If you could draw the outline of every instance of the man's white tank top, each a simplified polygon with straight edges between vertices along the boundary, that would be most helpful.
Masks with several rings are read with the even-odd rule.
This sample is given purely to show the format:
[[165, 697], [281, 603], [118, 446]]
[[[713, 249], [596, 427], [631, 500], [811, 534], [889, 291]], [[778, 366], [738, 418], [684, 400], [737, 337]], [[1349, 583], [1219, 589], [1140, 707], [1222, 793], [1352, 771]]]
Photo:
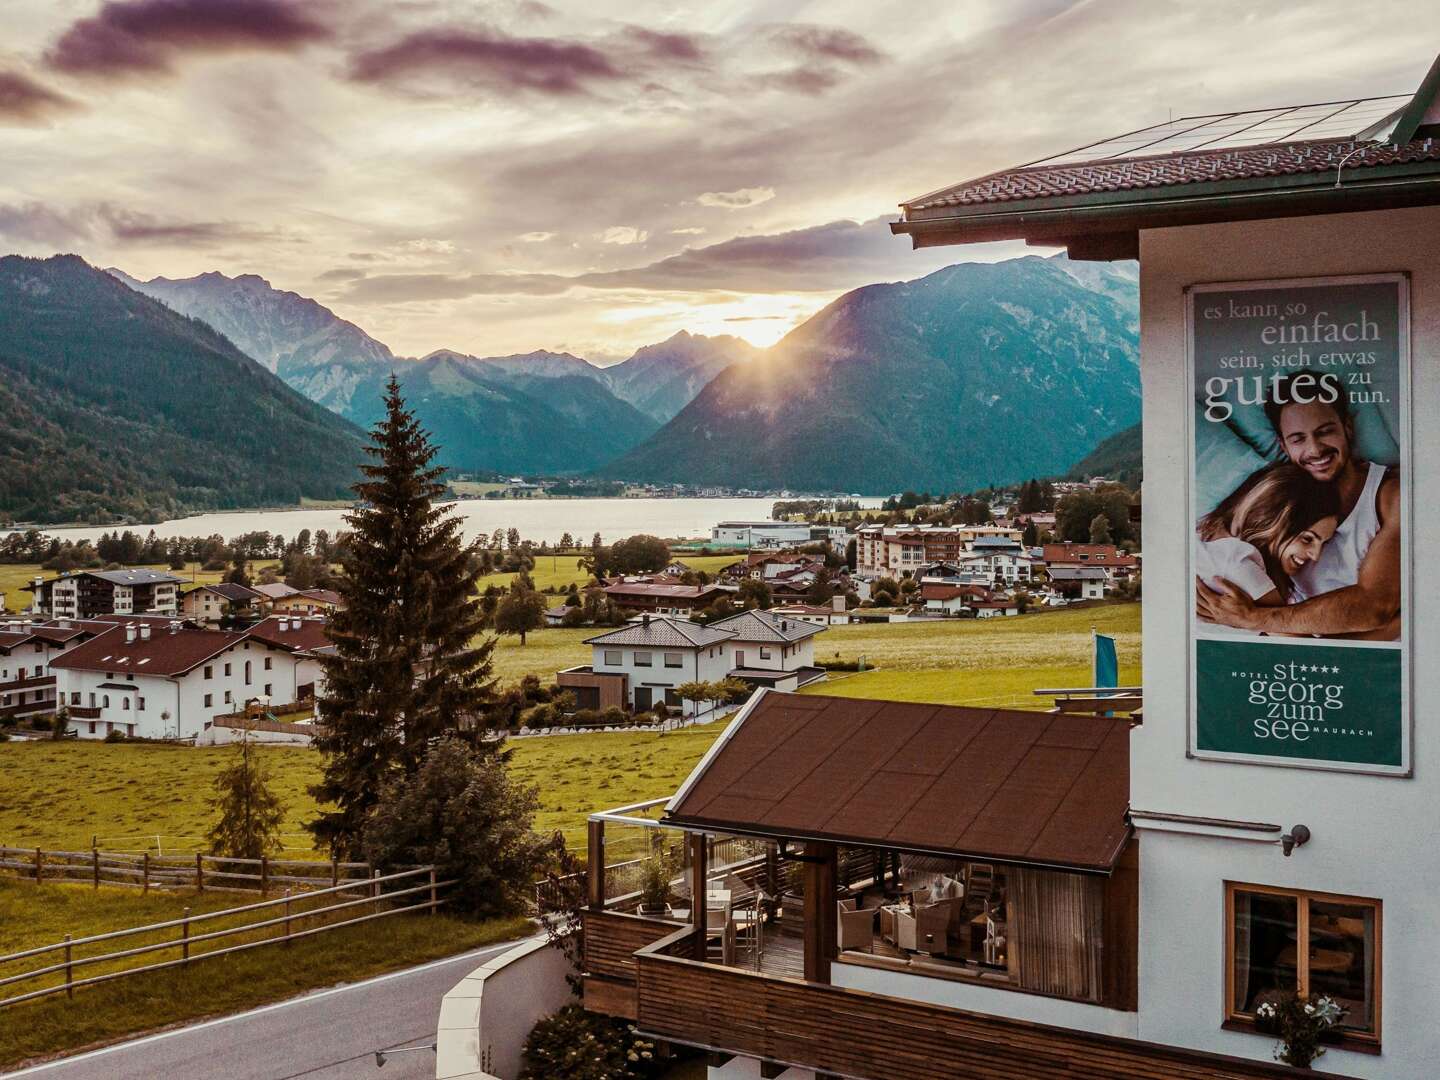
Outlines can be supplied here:
[[1358, 569], [1381, 526], [1378, 508], [1378, 495], [1387, 471], [1384, 465], [1371, 462], [1363, 491], [1352, 511], [1339, 526], [1332, 539], [1325, 544], [1319, 558], [1295, 576], [1294, 582], [1303, 599], [1357, 584]]

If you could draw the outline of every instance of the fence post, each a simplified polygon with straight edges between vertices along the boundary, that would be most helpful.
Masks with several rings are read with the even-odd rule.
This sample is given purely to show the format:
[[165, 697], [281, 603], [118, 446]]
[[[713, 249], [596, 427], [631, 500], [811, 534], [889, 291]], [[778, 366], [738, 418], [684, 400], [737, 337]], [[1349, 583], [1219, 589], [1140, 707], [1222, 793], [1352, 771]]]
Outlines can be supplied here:
[[379, 907], [380, 885], [378, 881], [379, 874], [379, 870], [372, 870], [371, 879], [371, 893], [373, 901], [373, 909], [375, 913], [379, 913]]
[[190, 907], [184, 907], [183, 912], [182, 935], [182, 961], [188, 961], [190, 955], [189, 948], [190, 924]]
[[260, 860], [260, 893], [263, 898], [267, 892], [268, 884], [268, 858], [263, 853]]
[[98, 849], [92, 848], [92, 864], [93, 884], [95, 889], [98, 889], [100, 882], [100, 862]]
[[436, 911], [437, 896], [436, 883], [436, 868], [432, 865], [429, 870], [429, 884], [430, 888], [429, 893], [430, 905], [429, 914], [434, 915]]
[[203, 862], [203, 857], [202, 853], [196, 852], [196, 865], [195, 869], [196, 875], [196, 886], [197, 892], [203, 893], [204, 889]]
[[284, 906], [284, 943], [288, 947], [290, 943], [291, 931], [291, 889], [287, 887], [284, 892], [285, 901]]
[[34, 863], [34, 878], [37, 885], [41, 883], [43, 854], [41, 849], [38, 846], [35, 850]]
[[65, 980], [67, 997], [73, 998], [73, 986], [72, 947], [70, 943], [72, 939], [72, 935], [68, 933], [64, 935], [65, 945]]
[[338, 867], [338, 857], [332, 856], [331, 865], [332, 876], [331, 887], [337, 887], [339, 874]]
[[149, 875], [150, 865], [150, 859], [148, 850], [143, 853], [142, 868], [142, 893], [148, 893], [150, 879]]

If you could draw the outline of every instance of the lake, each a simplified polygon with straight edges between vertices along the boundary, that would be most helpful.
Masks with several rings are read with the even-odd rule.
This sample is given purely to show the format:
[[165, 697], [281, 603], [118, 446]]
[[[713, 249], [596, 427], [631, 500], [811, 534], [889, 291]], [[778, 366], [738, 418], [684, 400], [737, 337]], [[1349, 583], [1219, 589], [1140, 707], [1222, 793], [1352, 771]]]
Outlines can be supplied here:
[[[465, 539], [515, 527], [526, 541], [556, 543], [566, 531], [586, 546], [597, 531], [607, 543], [641, 532], [666, 537], [709, 537], [712, 526], [723, 520], [768, 520], [775, 498], [580, 498], [574, 499], [481, 499], [461, 501], [451, 504], [462, 519]], [[143, 536], [153, 528], [158, 537], [222, 535], [227, 540], [245, 533], [264, 531], [292, 538], [305, 528], [313, 534], [323, 528], [333, 535], [346, 529], [343, 508], [212, 513], [149, 525], [61, 528], [49, 528], [44, 531], [69, 539], [97, 539], [101, 534], [128, 528]], [[861, 506], [879, 506], [880, 499], [860, 499]]]

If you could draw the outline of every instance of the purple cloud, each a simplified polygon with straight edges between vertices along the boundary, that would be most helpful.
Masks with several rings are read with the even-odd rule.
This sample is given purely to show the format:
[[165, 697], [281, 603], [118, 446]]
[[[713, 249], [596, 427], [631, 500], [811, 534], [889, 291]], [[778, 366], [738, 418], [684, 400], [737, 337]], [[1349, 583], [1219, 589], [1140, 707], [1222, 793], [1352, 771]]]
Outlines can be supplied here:
[[583, 43], [533, 37], [514, 37], [491, 29], [438, 29], [416, 32], [391, 45], [358, 55], [352, 63], [351, 76], [357, 81], [375, 83], [405, 82], [416, 76], [446, 74], [468, 84], [514, 91], [532, 91], [559, 96], [584, 93], [591, 81], [614, 81], [624, 75], [601, 50]]
[[69, 98], [17, 72], [0, 71], [0, 123], [40, 123], [56, 114], [76, 107], [76, 103]]
[[329, 30], [314, 21], [292, 0], [107, 0], [95, 15], [74, 22], [46, 53], [46, 61], [54, 68], [75, 75], [105, 75], [169, 72], [179, 56], [189, 53], [213, 53], [251, 49], [287, 52], [329, 36]]
[[274, 231], [228, 221], [197, 221], [162, 217], [100, 201], [59, 211], [38, 201], [15, 205], [0, 204], [0, 236], [15, 242], [50, 245], [59, 248], [96, 243], [185, 247], [208, 247], [230, 242], [272, 239], [280, 234]]
[[817, 60], [834, 61], [855, 65], [872, 64], [884, 59], [884, 54], [859, 35], [844, 29], [818, 25], [794, 24], [777, 27], [773, 33], [774, 39], [800, 55]]

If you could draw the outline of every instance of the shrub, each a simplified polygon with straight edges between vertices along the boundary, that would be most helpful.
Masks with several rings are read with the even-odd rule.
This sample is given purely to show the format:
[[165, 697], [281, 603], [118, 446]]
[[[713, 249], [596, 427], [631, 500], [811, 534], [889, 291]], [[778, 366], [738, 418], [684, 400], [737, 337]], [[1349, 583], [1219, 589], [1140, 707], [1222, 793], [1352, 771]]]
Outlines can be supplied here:
[[109, 743], [118, 743], [126, 741], [126, 737], [124, 733], [118, 729], [112, 729], [105, 737], [104, 742]]
[[441, 878], [459, 881], [452, 907], [484, 917], [518, 914], [526, 908], [536, 878], [562, 846], [558, 835], [544, 839], [533, 831], [534, 814], [540, 807], [538, 788], [515, 781], [498, 755], [449, 736], [436, 742], [414, 775], [397, 776], [382, 786], [377, 803], [367, 814], [363, 830], [363, 845], [367, 859], [388, 871], [414, 865], [435, 864]]
[[51, 731], [53, 726], [51, 717], [46, 716], [36, 716], [30, 719], [31, 728], [36, 731]]
[[661, 1064], [655, 1055], [655, 1043], [639, 1037], [634, 1026], [622, 1021], [588, 1012], [577, 1004], [571, 1004], [537, 1023], [526, 1039], [520, 1080], [646, 1080], [659, 1076]]

